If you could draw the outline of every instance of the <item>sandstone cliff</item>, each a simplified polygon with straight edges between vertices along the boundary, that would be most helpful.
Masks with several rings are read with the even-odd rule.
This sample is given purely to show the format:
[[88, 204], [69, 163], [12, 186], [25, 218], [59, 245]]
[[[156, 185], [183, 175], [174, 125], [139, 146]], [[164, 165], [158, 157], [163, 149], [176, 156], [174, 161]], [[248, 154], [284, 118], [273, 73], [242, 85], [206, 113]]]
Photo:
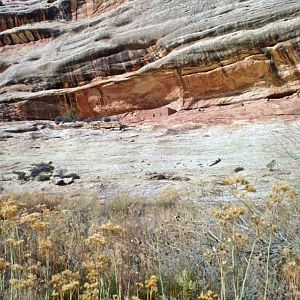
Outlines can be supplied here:
[[300, 2], [296, 0], [202, 0], [26, 0], [20, 1], [0, 0], [0, 120], [51, 119], [68, 111], [72, 111], [80, 118], [96, 115], [109, 115], [139, 109], [148, 109], [170, 104], [176, 109], [229, 104], [235, 102], [266, 97], [278, 97], [292, 93], [300, 89]]

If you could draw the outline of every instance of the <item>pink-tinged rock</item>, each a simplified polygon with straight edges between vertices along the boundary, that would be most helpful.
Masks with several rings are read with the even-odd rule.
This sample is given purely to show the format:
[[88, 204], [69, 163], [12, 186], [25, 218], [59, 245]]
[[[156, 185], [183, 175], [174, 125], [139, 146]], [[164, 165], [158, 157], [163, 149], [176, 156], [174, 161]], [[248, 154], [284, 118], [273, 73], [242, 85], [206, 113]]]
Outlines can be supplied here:
[[[0, 12], [0, 120], [51, 119], [70, 112], [79, 118], [113, 115], [137, 110], [154, 109], [167, 105], [177, 110], [236, 103], [269, 97], [279, 97], [299, 91], [300, 85], [300, 16], [300, 2], [293, 0], [253, 0], [245, 1], [229, 0], [221, 2], [216, 0], [203, 1], [193, 0], [137, 0], [83, 1], [77, 0], [35, 1], [31, 0], [19, 1], [1, 0]], [[272, 115], [271, 106], [268, 110]]]

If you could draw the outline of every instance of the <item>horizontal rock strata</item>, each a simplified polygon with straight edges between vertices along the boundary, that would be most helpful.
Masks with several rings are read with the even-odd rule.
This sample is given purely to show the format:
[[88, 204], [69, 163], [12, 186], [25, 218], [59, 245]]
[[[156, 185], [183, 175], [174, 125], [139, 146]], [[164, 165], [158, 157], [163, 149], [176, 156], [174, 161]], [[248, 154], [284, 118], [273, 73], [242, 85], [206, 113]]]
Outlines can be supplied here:
[[296, 0], [251, 0], [247, 1], [227, 0], [222, 2], [214, 0], [152, 0], [95, 0], [32, 0], [22, 1], [0, 0], [0, 120], [49, 119], [70, 112], [80, 118], [109, 115], [141, 109], [150, 109], [167, 105], [177, 109], [221, 105], [279, 95], [286, 96], [300, 89], [300, 2]]

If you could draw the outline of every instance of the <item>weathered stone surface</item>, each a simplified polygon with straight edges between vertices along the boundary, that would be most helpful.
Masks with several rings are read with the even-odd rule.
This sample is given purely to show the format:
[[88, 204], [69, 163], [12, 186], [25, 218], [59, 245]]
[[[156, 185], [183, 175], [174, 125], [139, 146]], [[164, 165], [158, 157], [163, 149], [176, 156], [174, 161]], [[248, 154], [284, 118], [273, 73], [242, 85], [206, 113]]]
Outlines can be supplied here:
[[184, 110], [168, 116], [160, 116], [161, 109], [152, 110], [156, 115], [157, 116], [152, 117], [147, 114], [151, 110], [143, 111], [138, 111], [122, 114], [119, 118], [122, 123], [126, 125], [149, 123], [153, 123], [160, 127], [166, 127], [170, 124], [176, 124], [188, 128], [190, 123], [194, 126], [229, 124], [233, 123], [235, 121], [246, 121], [259, 122], [277, 118], [282, 121], [295, 120], [300, 118], [300, 94], [295, 93], [295, 94], [285, 97], [279, 99], [270, 97], [269, 98], [252, 100], [246, 100], [229, 105], [209, 106], [191, 110]]
[[9, 128], [6, 129], [5, 132], [10, 133], [22, 133], [26, 132], [37, 131], [38, 129], [37, 125], [35, 124], [31, 125], [25, 124], [20, 124], [22, 125], [18, 125], [14, 127], [13, 126]]
[[58, 177], [54, 177], [56, 178], [53, 178], [53, 184], [56, 185], [61, 186], [66, 184], [64, 181], [64, 179]]
[[222, 2], [215, 0], [152, 0], [108, 0], [86, 0], [34, 0], [20, 1], [2, 0], [0, 13], [0, 120], [52, 119], [71, 110], [79, 118], [110, 115], [140, 109], [151, 109], [169, 104], [176, 109], [211, 106], [267, 97], [290, 94], [300, 89], [300, 2], [296, 0], [227, 0]]
[[[287, 183], [293, 187], [300, 188], [300, 170], [299, 166], [300, 148], [299, 121], [285, 122], [277, 117], [263, 122], [259, 119], [252, 123], [245, 120], [236, 122], [225, 126], [222, 122], [216, 125], [217, 117], [213, 127], [201, 123], [201, 117], [215, 108], [210, 107], [199, 113], [199, 119], [191, 118], [191, 112], [177, 114], [166, 117], [167, 125], [154, 130], [148, 125], [140, 125], [136, 127], [130, 127], [124, 131], [97, 130], [78, 128], [80, 129], [57, 130], [48, 128], [40, 131], [39, 138], [32, 139], [32, 132], [16, 133], [6, 141], [0, 141], [0, 184], [6, 194], [30, 192], [62, 195], [61, 192], [71, 199], [78, 196], [81, 200], [94, 197], [104, 200], [125, 194], [150, 197], [150, 199], [166, 190], [171, 191], [175, 190], [191, 200], [197, 201], [198, 199], [212, 201], [219, 199], [226, 200], [227, 191], [222, 184], [224, 178], [240, 175], [244, 176], [257, 187], [256, 199], [269, 193], [271, 186], [278, 182]], [[27, 169], [31, 165], [42, 161], [52, 161], [55, 167], [51, 181], [17, 180], [14, 171]], [[73, 174], [67, 174], [75, 182], [67, 186], [66, 169], [80, 175], [80, 180]], [[0, 123], [0, 132], [11, 126], [14, 123]], [[239, 174], [234, 171], [239, 167], [245, 168]], [[175, 119], [175, 115], [181, 115], [180, 120]], [[220, 162], [210, 167], [219, 158]], [[190, 127], [195, 130], [185, 130]]]

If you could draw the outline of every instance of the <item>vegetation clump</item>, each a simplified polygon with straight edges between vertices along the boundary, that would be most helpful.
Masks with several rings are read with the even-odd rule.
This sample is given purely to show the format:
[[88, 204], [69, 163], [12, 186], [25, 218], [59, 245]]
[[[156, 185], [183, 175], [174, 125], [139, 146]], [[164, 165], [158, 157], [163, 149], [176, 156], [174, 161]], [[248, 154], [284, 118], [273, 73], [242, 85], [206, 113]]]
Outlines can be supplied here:
[[71, 201], [42, 195], [11, 195], [0, 200], [0, 299], [7, 299], [148, 299], [196, 299], [200, 300], [235, 299], [298, 299], [300, 290], [300, 245], [299, 234], [300, 198], [296, 191], [284, 184], [276, 184], [266, 199], [258, 201], [250, 200], [249, 193], [256, 193], [256, 189], [245, 177], [225, 178], [224, 183], [231, 192], [232, 201], [225, 203], [213, 202], [203, 204], [198, 198], [183, 201], [175, 192], [170, 192], [150, 201], [122, 196], [113, 201], [102, 204], [92, 199], [80, 199]]
[[71, 123], [77, 121], [77, 118], [74, 111], [72, 110], [68, 110], [70, 111], [67, 111], [64, 115], [55, 117], [54, 121], [56, 125], [67, 123]]

